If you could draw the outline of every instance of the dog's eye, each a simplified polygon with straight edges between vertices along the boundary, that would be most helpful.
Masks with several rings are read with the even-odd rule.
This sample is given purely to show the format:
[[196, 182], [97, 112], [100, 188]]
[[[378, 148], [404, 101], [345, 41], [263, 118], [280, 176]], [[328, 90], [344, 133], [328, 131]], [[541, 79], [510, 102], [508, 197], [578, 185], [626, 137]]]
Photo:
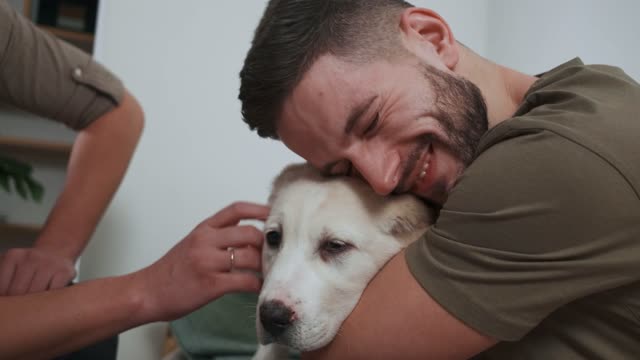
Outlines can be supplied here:
[[343, 241], [337, 240], [328, 240], [322, 244], [320, 249], [324, 256], [333, 256], [338, 255], [350, 249], [353, 246]]
[[267, 232], [265, 236], [268, 246], [272, 248], [276, 248], [280, 246], [281, 240], [281, 236], [280, 232], [273, 230], [271, 230]]

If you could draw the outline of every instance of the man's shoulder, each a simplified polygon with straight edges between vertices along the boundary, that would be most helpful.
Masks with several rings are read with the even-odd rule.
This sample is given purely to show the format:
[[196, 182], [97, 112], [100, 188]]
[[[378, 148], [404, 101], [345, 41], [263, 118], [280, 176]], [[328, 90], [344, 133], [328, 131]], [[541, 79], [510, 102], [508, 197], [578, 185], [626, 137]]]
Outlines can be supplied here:
[[[640, 189], [640, 145], [637, 141], [637, 137], [640, 132], [640, 85], [618, 68], [605, 65], [584, 65], [580, 63], [574, 63], [552, 70], [549, 74], [545, 74], [529, 91], [520, 107], [512, 118], [505, 120], [493, 128], [483, 137], [478, 150], [479, 156], [500, 144], [498, 148], [526, 154], [527, 145], [532, 143], [517, 138], [529, 138], [534, 134], [544, 133], [549, 136], [538, 137], [538, 141], [556, 141], [560, 139], [583, 148], [586, 152], [600, 159], [612, 167], [630, 182], [635, 189]], [[549, 160], [556, 158], [550, 153]], [[518, 148], [510, 149], [513, 145]]]

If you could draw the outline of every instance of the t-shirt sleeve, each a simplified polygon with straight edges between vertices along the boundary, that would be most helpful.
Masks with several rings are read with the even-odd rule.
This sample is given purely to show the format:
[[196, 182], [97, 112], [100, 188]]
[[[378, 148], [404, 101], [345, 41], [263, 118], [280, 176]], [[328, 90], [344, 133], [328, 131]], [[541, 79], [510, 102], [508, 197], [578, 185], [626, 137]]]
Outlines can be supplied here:
[[426, 291], [448, 312], [479, 332], [503, 341], [517, 341], [555, 310], [579, 298], [640, 280], [640, 209], [638, 197], [632, 186], [619, 171], [601, 157], [579, 144], [548, 131], [537, 131], [507, 139], [485, 150], [465, 172], [452, 191], [437, 221], [422, 239], [414, 243], [407, 249], [406, 258], [410, 271]]
[[96, 62], [86, 53], [40, 29], [18, 13], [5, 1], [0, 1], [0, 102], [9, 104], [24, 110], [65, 124], [71, 128], [78, 130], [87, 126], [93, 121], [118, 105], [124, 94], [124, 88], [120, 80], [101, 65]]

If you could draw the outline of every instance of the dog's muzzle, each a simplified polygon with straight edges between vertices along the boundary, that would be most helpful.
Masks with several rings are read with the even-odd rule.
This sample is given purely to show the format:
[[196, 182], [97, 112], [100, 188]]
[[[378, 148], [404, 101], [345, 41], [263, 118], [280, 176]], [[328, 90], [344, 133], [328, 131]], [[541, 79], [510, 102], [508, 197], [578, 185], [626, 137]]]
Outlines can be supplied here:
[[292, 325], [295, 320], [295, 312], [293, 311], [281, 301], [275, 300], [271, 300], [263, 303], [259, 306], [260, 320], [263, 327], [271, 336], [275, 338], [282, 334]]

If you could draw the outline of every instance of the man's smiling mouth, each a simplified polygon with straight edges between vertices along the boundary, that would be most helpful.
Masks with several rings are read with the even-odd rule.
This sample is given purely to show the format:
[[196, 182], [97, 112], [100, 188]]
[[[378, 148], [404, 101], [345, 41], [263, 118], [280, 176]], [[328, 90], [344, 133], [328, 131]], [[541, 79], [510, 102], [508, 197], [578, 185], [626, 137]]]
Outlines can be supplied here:
[[431, 160], [433, 153], [432, 141], [426, 139], [420, 143], [410, 155], [402, 175], [401, 181], [398, 185], [394, 193], [406, 193], [416, 188], [418, 184], [428, 179], [428, 175], [431, 169]]

